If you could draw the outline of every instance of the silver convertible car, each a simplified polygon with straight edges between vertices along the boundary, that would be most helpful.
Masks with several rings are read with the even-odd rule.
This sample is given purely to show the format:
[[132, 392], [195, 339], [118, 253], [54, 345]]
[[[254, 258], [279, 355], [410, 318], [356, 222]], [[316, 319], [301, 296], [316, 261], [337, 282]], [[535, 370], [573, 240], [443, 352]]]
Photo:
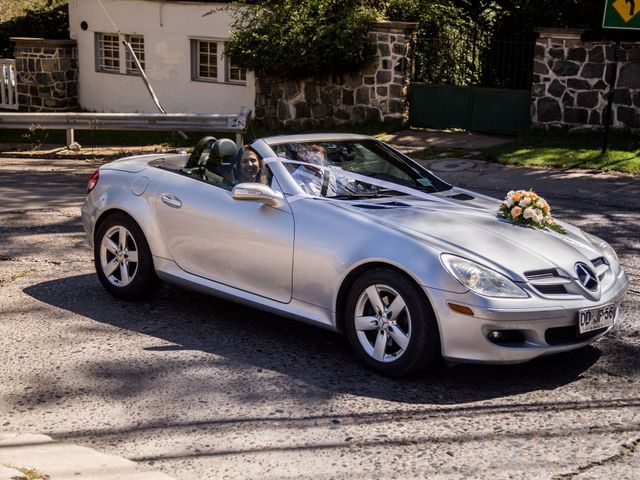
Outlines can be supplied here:
[[450, 362], [514, 363], [585, 346], [605, 335], [616, 323], [628, 280], [613, 249], [604, 241], [562, 221], [565, 234], [517, 225], [497, 216], [499, 200], [449, 185], [411, 159], [378, 140], [362, 135], [315, 134], [268, 137], [256, 140], [247, 148], [239, 149], [228, 139], [203, 138], [191, 153], [157, 154], [125, 158], [104, 165], [90, 177], [82, 217], [89, 243], [93, 246], [97, 275], [107, 290], [119, 298], [136, 299], [150, 295], [163, 280], [346, 334], [355, 355], [369, 368], [386, 375], [406, 375], [420, 370], [442, 358]]

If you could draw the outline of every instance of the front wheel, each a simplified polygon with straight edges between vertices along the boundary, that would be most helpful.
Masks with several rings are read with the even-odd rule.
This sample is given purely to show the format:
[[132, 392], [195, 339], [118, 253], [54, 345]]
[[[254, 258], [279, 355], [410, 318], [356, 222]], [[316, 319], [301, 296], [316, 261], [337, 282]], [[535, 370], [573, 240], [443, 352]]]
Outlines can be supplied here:
[[96, 234], [94, 245], [94, 261], [96, 270], [101, 283], [112, 294], [117, 297], [129, 300], [136, 300], [144, 298], [156, 291], [159, 286], [159, 280], [156, 275], [150, 250], [142, 231], [135, 221], [126, 215], [119, 213], [110, 216], [101, 224]]
[[433, 313], [424, 295], [412, 280], [397, 272], [386, 269], [374, 269], [365, 273], [354, 282], [347, 298], [345, 316], [345, 331], [351, 347], [360, 360], [369, 368], [381, 374], [392, 376], [403, 376], [418, 372], [440, 358], [440, 342], [437, 324]]

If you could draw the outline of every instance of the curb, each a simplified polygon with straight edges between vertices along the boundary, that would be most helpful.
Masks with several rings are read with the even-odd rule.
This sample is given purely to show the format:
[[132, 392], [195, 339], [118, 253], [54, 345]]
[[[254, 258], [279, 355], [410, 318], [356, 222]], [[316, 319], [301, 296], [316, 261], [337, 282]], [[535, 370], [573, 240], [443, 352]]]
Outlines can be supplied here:
[[118, 480], [124, 478], [128, 480], [176, 480], [162, 472], [150, 470], [143, 470], [135, 462], [119, 457], [102, 453], [92, 448], [59, 442], [46, 435], [29, 433], [0, 432], [0, 480], [28, 479], [23, 470], [33, 470], [41, 476], [31, 477], [40, 480], [76, 480], [80, 478], [84, 480]]

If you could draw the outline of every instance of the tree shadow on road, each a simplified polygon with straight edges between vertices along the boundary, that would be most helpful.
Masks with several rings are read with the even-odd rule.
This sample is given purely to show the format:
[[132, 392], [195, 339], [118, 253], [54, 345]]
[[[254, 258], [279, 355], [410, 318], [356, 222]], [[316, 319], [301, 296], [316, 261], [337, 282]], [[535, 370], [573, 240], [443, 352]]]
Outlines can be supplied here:
[[[347, 394], [413, 404], [455, 405], [541, 390], [551, 390], [575, 381], [599, 359], [600, 351], [592, 346], [569, 353], [541, 358], [525, 364], [505, 366], [463, 365], [453, 367], [437, 366], [428, 373], [413, 378], [391, 379], [376, 375], [356, 364], [342, 336], [254, 309], [171, 286], [164, 287], [149, 303], [127, 303], [114, 299], [101, 288], [95, 275], [80, 275], [40, 283], [26, 288], [25, 292], [37, 300], [103, 324], [157, 338], [159, 345], [145, 348], [158, 353], [195, 350], [215, 355], [217, 363], [228, 369], [252, 372], [270, 370], [292, 377], [287, 395], [318, 399]], [[132, 395], [133, 384], [144, 389], [145, 379], [153, 376], [153, 369], [183, 368], [174, 358], [164, 360], [160, 355], [157, 365], [132, 368], [115, 362], [106, 368], [110, 376], [125, 376], [129, 390], [121, 393], [116, 390], [100, 392], [107, 395]], [[211, 385], [202, 384], [202, 388], [228, 389], [232, 394], [234, 385], [213, 377], [207, 381], [218, 383]], [[243, 396], [242, 401], [261, 401], [260, 388], [253, 390], [254, 398]], [[85, 373], [95, 376], [106, 366]], [[86, 328], [96, 328], [89, 323]], [[105, 384], [98, 388], [110, 388]]]

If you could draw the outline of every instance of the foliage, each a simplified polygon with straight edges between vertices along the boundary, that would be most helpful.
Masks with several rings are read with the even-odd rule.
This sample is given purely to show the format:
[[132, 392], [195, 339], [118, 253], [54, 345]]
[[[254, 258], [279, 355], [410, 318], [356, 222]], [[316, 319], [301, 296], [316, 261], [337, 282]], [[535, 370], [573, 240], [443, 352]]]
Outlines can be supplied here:
[[4, 22], [13, 18], [23, 16], [27, 10], [36, 10], [45, 8], [48, 9], [55, 8], [59, 6], [68, 4], [68, 0], [0, 0], [0, 22]]
[[67, 2], [59, 0], [43, 0], [36, 2], [8, 2], [11, 6], [8, 10], [3, 12], [0, 27], [0, 58], [13, 58], [13, 47], [9, 39], [11, 37], [40, 37], [52, 39], [64, 39], [69, 37], [69, 28]]
[[414, 59], [414, 80], [434, 84], [477, 85], [495, 88], [529, 89], [531, 81], [531, 69], [536, 29], [543, 27], [574, 28], [597, 28], [602, 15], [602, 6], [600, 0], [416, 0], [393, 0], [386, 6], [387, 16], [392, 19], [419, 21], [418, 36]]
[[466, 0], [441, 0], [437, 1], [413, 0], [391, 0], [385, 8], [386, 17], [393, 20], [418, 22], [417, 35], [418, 40], [415, 46], [413, 62], [413, 79], [424, 83], [468, 85], [476, 82], [481, 69], [480, 64], [481, 49], [487, 46], [487, 36], [482, 33], [489, 26], [491, 14], [483, 10], [489, 2], [482, 1], [475, 5]]
[[439, 27], [454, 24], [460, 26], [472, 26], [480, 30], [500, 34], [528, 34], [541, 27], [570, 28], [581, 28], [590, 29], [599, 28], [602, 20], [603, 4], [602, 0], [392, 0], [387, 3], [386, 10], [390, 19], [422, 22], [420, 28], [424, 32], [423, 22], [437, 22]]
[[494, 28], [497, 33], [507, 35], [523, 32], [531, 32], [540, 27], [597, 29], [601, 26], [604, 4], [602, 0], [499, 0], [500, 12]]
[[[602, 0], [315, 0], [240, 0], [233, 4], [235, 14], [231, 40], [227, 43], [227, 52], [245, 66], [262, 74], [291, 77], [328, 73], [339, 73], [357, 69], [368, 61], [372, 52], [366, 41], [366, 32], [371, 21], [377, 18], [393, 20], [418, 22], [417, 38], [437, 39], [435, 43], [418, 50], [418, 60], [423, 59], [422, 65], [459, 70], [451, 74], [455, 77], [465, 76], [471, 61], [472, 70], [480, 73], [482, 60], [468, 57], [467, 50], [478, 56], [492, 48], [492, 38], [525, 38], [531, 43], [531, 35], [538, 27], [599, 28], [602, 12]], [[523, 54], [522, 63], [529, 65], [531, 59]], [[486, 71], [493, 73], [495, 65]]]
[[503, 164], [560, 168], [578, 168], [587, 169], [610, 170], [633, 173], [640, 173], [640, 135], [622, 132], [612, 132], [609, 143], [609, 148], [605, 155], [601, 155], [602, 134], [575, 134], [540, 132], [535, 131], [511, 142], [482, 150], [483, 157]]
[[340, 73], [355, 70], [371, 60], [373, 52], [365, 37], [370, 23], [377, 18], [377, 11], [369, 0], [261, 0], [252, 5], [245, 4], [235, 11], [231, 37], [226, 45], [226, 52], [244, 66], [262, 74], [284, 77], [297, 77], [317, 74]]

